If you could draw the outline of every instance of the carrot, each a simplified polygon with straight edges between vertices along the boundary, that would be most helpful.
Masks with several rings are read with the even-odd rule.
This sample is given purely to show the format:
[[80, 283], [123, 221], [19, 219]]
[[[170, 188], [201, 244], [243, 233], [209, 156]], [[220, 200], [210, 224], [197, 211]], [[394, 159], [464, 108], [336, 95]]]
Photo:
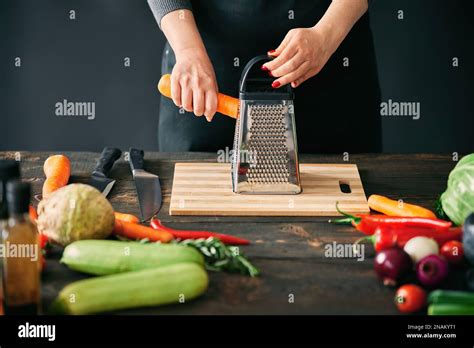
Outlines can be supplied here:
[[139, 223], [140, 219], [136, 216], [131, 214], [127, 214], [123, 213], [115, 212], [115, 219], [117, 220], [134, 223]]
[[378, 195], [371, 195], [368, 200], [368, 204], [371, 209], [382, 213], [388, 215], [392, 216], [409, 217], [418, 217], [431, 218], [435, 219], [436, 215], [431, 211], [423, 207], [394, 200], [390, 199], [390, 198]]
[[38, 217], [36, 209], [31, 205], [29, 205], [29, 215], [31, 220], [35, 222], [37, 221]]
[[122, 236], [127, 238], [136, 240], [147, 239], [154, 242], [159, 241], [166, 243], [173, 239], [173, 235], [171, 233], [164, 231], [158, 231], [150, 227], [135, 223], [124, 221], [119, 220], [115, 220], [115, 225], [113, 230], [114, 234]]
[[[229, 116], [233, 118], [237, 118], [239, 114], [239, 99], [219, 93], [218, 94], [218, 99], [217, 112], [218, 112], [224, 115]], [[167, 96], [165, 97], [171, 98], [171, 79], [170, 81], [171, 75], [169, 74], [164, 74], [161, 78], [158, 84], [158, 89], [162, 95]]]
[[46, 179], [43, 185], [43, 193], [42, 191], [43, 198], [47, 198], [49, 194], [62, 187], [67, 185], [69, 180], [71, 170], [70, 167], [70, 161], [66, 156], [62, 155], [55, 155], [48, 157], [44, 164], [44, 172], [46, 176]]

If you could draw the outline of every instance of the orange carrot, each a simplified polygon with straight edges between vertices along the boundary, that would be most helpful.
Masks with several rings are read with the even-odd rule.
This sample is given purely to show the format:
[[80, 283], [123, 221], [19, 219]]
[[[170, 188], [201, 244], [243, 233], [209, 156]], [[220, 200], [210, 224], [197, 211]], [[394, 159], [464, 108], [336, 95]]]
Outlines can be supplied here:
[[136, 240], [147, 239], [154, 242], [159, 241], [166, 243], [173, 239], [173, 235], [169, 232], [156, 230], [150, 227], [135, 223], [124, 221], [119, 220], [115, 219], [114, 234], [122, 236], [131, 239]]
[[140, 221], [138, 217], [134, 215], [130, 214], [115, 212], [115, 219], [117, 220], [134, 223], [139, 223]]
[[29, 205], [29, 215], [31, 220], [35, 222], [38, 218], [37, 212], [35, 208], [31, 205]]
[[44, 172], [46, 176], [46, 179], [43, 185], [43, 198], [47, 198], [48, 195], [61, 187], [66, 186], [69, 180], [71, 170], [70, 167], [70, 161], [66, 156], [62, 155], [55, 155], [48, 157], [44, 164]]
[[382, 213], [390, 216], [413, 217], [436, 218], [436, 215], [431, 211], [423, 207], [394, 200], [383, 196], [377, 195], [371, 195], [368, 200], [368, 204], [371, 209]]
[[[239, 114], [239, 99], [219, 93], [218, 94], [218, 99], [217, 112], [218, 112], [224, 115], [229, 116], [233, 118], [237, 118]], [[158, 84], [158, 89], [162, 95], [167, 96], [165, 97], [171, 98], [171, 79], [170, 81], [171, 75], [169, 74], [164, 74], [161, 78]]]

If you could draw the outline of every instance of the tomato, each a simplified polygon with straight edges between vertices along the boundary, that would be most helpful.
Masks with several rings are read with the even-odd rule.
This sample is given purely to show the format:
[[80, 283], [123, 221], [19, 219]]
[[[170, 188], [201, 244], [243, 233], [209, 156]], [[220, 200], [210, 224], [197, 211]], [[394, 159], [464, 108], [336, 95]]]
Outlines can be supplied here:
[[411, 284], [407, 284], [400, 287], [397, 291], [395, 297], [395, 302], [398, 308], [401, 312], [408, 313], [416, 312], [420, 310], [425, 307], [426, 303], [426, 292], [419, 286]]
[[448, 262], [452, 264], [458, 264], [462, 262], [464, 257], [464, 254], [463, 245], [461, 242], [453, 240], [454, 241], [449, 241], [443, 244], [443, 245], [440, 250], [440, 254], [445, 257]]

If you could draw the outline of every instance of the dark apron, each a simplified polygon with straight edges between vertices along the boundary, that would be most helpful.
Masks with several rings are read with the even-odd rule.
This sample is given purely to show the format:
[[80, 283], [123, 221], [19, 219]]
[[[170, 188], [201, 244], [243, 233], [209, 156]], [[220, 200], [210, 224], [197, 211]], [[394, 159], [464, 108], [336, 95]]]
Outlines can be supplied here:
[[[368, 13], [359, 21], [320, 73], [295, 89], [295, 112], [299, 152], [379, 152], [381, 148], [381, 121], [379, 113], [380, 96], [373, 43]], [[220, 92], [238, 97], [238, 83], [242, 69], [250, 58], [276, 48], [290, 29], [313, 26], [322, 16], [330, 4], [330, 0], [272, 0], [236, 0], [232, 1], [214, 0], [192, 1], [193, 11], [198, 27], [214, 67]], [[196, 117], [191, 113], [181, 113], [170, 99], [161, 97], [158, 133], [159, 151], [214, 151], [232, 147], [235, 121], [228, 117], [217, 114], [209, 124], [204, 117]], [[162, 73], [170, 73], [175, 63], [175, 56], [167, 43], [163, 52]], [[343, 63], [345, 57], [349, 58], [349, 66], [345, 67]], [[294, 11], [294, 19], [289, 19], [290, 11]]]

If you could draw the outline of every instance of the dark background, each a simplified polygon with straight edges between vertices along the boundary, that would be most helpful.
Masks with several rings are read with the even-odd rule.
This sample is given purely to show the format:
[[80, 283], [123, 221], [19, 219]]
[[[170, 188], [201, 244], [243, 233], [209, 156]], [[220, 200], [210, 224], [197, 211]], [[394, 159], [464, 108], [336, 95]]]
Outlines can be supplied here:
[[[145, 0], [0, 0], [0, 150], [85, 150], [100, 151], [105, 144], [126, 149], [131, 146], [154, 150], [158, 147], [156, 134], [159, 100], [156, 84], [160, 76], [160, 63], [164, 39]], [[472, 0], [377, 0], [370, 10], [383, 100], [421, 102], [421, 119], [415, 121], [410, 118], [383, 118], [383, 152], [474, 152], [474, 110], [473, 106], [474, 88], [473, 20], [474, 6]], [[71, 101], [92, 101], [96, 103], [96, 120], [55, 116], [55, 104], [64, 99]], [[21, 57], [22, 67], [14, 67], [14, 57]], [[459, 57], [459, 68], [452, 67], [452, 57]], [[124, 57], [131, 57], [131, 67], [124, 67]], [[69, 20], [70, 9], [76, 10], [76, 20]], [[397, 19], [397, 10], [404, 10], [404, 20]]]

